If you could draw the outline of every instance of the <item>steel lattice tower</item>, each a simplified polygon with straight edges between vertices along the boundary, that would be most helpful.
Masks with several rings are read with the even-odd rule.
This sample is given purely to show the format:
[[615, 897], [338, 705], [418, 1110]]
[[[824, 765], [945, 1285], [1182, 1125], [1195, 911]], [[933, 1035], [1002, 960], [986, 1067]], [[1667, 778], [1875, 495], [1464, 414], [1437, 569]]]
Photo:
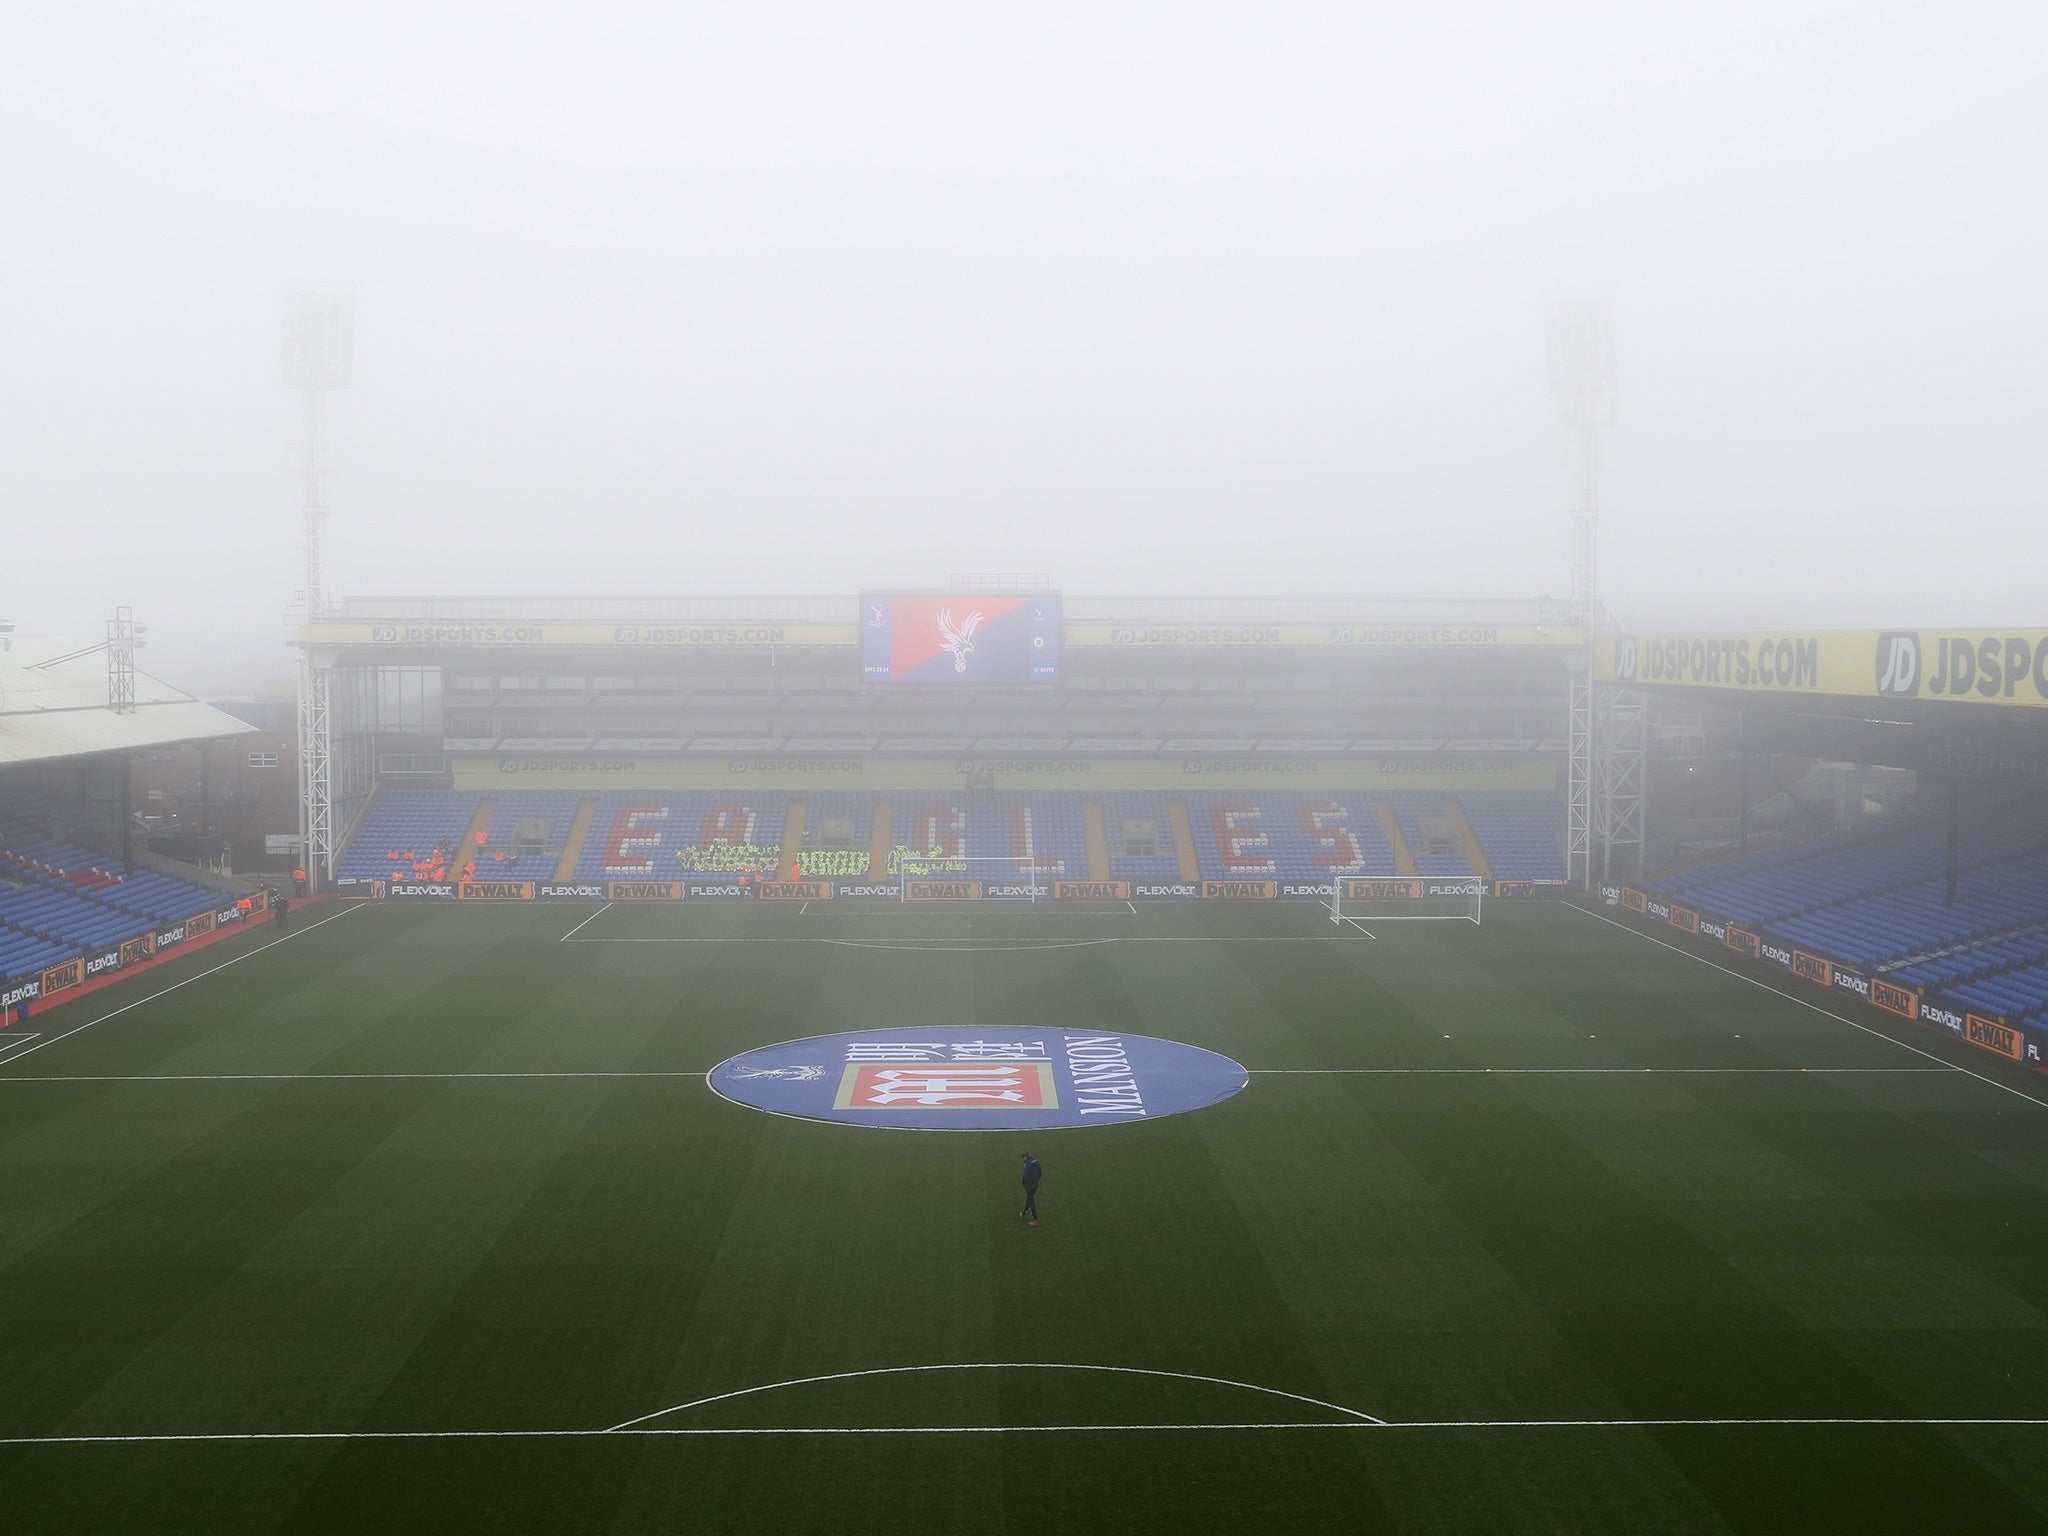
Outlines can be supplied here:
[[[353, 358], [353, 297], [343, 289], [314, 289], [296, 293], [289, 299], [282, 362], [284, 382], [301, 395], [304, 423], [302, 512], [304, 579], [299, 601], [304, 625], [316, 623], [326, 609], [321, 537], [327, 513], [321, 433], [321, 397], [349, 383]], [[298, 721], [301, 861], [318, 889], [331, 880], [335, 841], [333, 818], [333, 675], [306, 646], [300, 647]]]

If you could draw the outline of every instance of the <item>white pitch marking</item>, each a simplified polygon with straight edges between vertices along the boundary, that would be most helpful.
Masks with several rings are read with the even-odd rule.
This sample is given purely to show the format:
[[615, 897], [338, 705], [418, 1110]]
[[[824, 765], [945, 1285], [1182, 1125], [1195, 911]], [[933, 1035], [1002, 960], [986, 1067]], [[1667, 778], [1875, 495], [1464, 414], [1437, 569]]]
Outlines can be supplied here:
[[873, 940], [819, 939], [818, 943], [840, 947], [918, 952], [943, 952], [968, 954], [986, 952], [1009, 952], [1090, 947], [1117, 942], [1114, 938], [1099, 937], [1068, 941], [1035, 942], [1019, 941], [1014, 942], [965, 940], [922, 943], [906, 941]]
[[1367, 1419], [1170, 1424], [758, 1427], [642, 1427], [611, 1429], [211, 1432], [111, 1435], [28, 1436], [0, 1437], [0, 1446], [30, 1446], [260, 1442], [378, 1441], [635, 1437], [934, 1435], [1284, 1431], [1318, 1430], [1363, 1432], [1713, 1428], [1861, 1428], [2048, 1427], [2048, 1417], [1912, 1418], [1723, 1417], [1715, 1418], [1441, 1421], [1386, 1421]]
[[1281, 1397], [1349, 1415], [1353, 1420], [1380, 1426], [1386, 1422], [1360, 1411], [1287, 1391], [1224, 1378], [1163, 1370], [1091, 1364], [1024, 1362], [987, 1363], [932, 1364], [856, 1370], [788, 1380], [739, 1389], [668, 1407], [611, 1427], [607, 1434], [630, 1429], [668, 1415], [733, 1399], [789, 1387], [839, 1380], [927, 1372], [991, 1370], [1053, 1370], [1102, 1372], [1184, 1380], [1215, 1384]]
[[1794, 1067], [1772, 1068], [1663, 1068], [1641, 1067], [1596, 1068], [1489, 1068], [1483, 1067], [1431, 1068], [1248, 1069], [1250, 1075], [1612, 1075], [1624, 1076], [1661, 1075], [1948, 1075], [1945, 1066], [1924, 1068]]
[[[915, 941], [858, 941], [811, 936], [746, 936], [722, 937], [672, 936], [640, 936], [636, 937], [603, 937], [573, 940], [579, 944], [751, 944], [776, 945], [825, 944], [844, 945], [861, 943], [880, 948], [926, 948]], [[1145, 936], [1121, 935], [1070, 942], [1098, 944], [1328, 944], [1356, 944], [1356, 938], [1330, 935], [1209, 936]], [[1006, 947], [1062, 947], [1066, 945], [1018, 941]], [[1005, 947], [999, 942], [960, 940], [955, 943], [980, 943], [987, 947]]]
[[0, 1064], [4, 1064], [5, 1054], [17, 1047], [26, 1045], [28, 1042], [43, 1038], [39, 1032], [28, 1032], [11, 1035], [0, 1035]]
[[628, 1079], [703, 1078], [702, 1071], [620, 1071], [592, 1070], [535, 1072], [357, 1073], [191, 1074], [91, 1075], [0, 1077], [0, 1082], [44, 1083], [235, 1082], [310, 1081], [384, 1081], [413, 1080], [436, 1081], [546, 1079]]
[[[706, 1078], [706, 1072], [654, 1070], [593, 1070], [516, 1072], [449, 1072], [205, 1074], [33, 1075], [0, 1078], [2, 1083], [91, 1083], [200, 1082], [448, 1081]], [[1654, 1075], [1950, 1075], [1946, 1066], [1919, 1068], [1485, 1068], [1408, 1068], [1248, 1069], [1248, 1075], [1612, 1075], [1624, 1077]]]
[[1919, 1047], [1776, 988], [1757, 978], [1749, 976], [1583, 907], [1571, 905], [1588, 916], [1735, 978], [1771, 992], [1779, 997], [1864, 1033], [1893, 1044], [1935, 1063], [1945, 1070], [1957, 1072], [2041, 1107], [2048, 1107], [2047, 1102], [1960, 1065], [1949, 1062]]
[[328, 922], [362, 909], [367, 903], [356, 903], [304, 927], [236, 956], [231, 959], [146, 996], [7, 1058], [1, 1065], [10, 1065], [24, 1057], [142, 1005], [240, 962], [304, 935]]
[[567, 942], [579, 931], [607, 911], [613, 903], [608, 900], [604, 905], [580, 922], [557, 942]]

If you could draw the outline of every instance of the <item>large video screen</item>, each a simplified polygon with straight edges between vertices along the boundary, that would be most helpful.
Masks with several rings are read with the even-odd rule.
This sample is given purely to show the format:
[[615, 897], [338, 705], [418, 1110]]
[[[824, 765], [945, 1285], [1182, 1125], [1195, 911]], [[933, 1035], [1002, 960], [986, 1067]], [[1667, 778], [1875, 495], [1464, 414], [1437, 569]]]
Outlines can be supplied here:
[[862, 598], [863, 678], [875, 682], [937, 682], [975, 684], [1053, 683], [1059, 680], [1061, 640], [1061, 603], [1058, 594], [991, 594], [867, 593]]

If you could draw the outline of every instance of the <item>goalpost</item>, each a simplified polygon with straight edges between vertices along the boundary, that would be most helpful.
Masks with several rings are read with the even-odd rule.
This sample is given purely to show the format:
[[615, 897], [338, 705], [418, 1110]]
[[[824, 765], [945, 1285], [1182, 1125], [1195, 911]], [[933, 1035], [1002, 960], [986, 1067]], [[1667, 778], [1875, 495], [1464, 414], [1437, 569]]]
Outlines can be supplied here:
[[1486, 881], [1476, 877], [1402, 878], [1337, 876], [1334, 881], [1328, 907], [1331, 922], [1373, 922], [1430, 920], [1482, 922]]
[[898, 900], [927, 900], [976, 899], [967, 895], [950, 896], [942, 889], [930, 895], [911, 896], [910, 887], [912, 880], [940, 885], [955, 882], [977, 885], [979, 899], [1035, 902], [1051, 899], [1052, 872], [1035, 856], [913, 856], [904, 854], [898, 863]]

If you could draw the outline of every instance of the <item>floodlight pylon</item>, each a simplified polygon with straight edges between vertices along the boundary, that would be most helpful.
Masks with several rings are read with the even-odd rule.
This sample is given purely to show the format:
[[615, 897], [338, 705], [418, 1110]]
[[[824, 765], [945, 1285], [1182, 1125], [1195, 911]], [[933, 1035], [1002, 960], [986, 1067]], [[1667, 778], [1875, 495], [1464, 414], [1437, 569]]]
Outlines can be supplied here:
[[[328, 511], [325, 497], [321, 409], [322, 396], [347, 384], [352, 374], [354, 301], [348, 290], [327, 287], [303, 289], [289, 297], [282, 357], [282, 380], [301, 395], [304, 425], [302, 507], [304, 578], [299, 602], [306, 625], [319, 621], [326, 609], [321, 535]], [[310, 647], [301, 645], [299, 666], [298, 723], [300, 794], [300, 863], [318, 890], [331, 882], [334, 851], [332, 664], [317, 662]]]

